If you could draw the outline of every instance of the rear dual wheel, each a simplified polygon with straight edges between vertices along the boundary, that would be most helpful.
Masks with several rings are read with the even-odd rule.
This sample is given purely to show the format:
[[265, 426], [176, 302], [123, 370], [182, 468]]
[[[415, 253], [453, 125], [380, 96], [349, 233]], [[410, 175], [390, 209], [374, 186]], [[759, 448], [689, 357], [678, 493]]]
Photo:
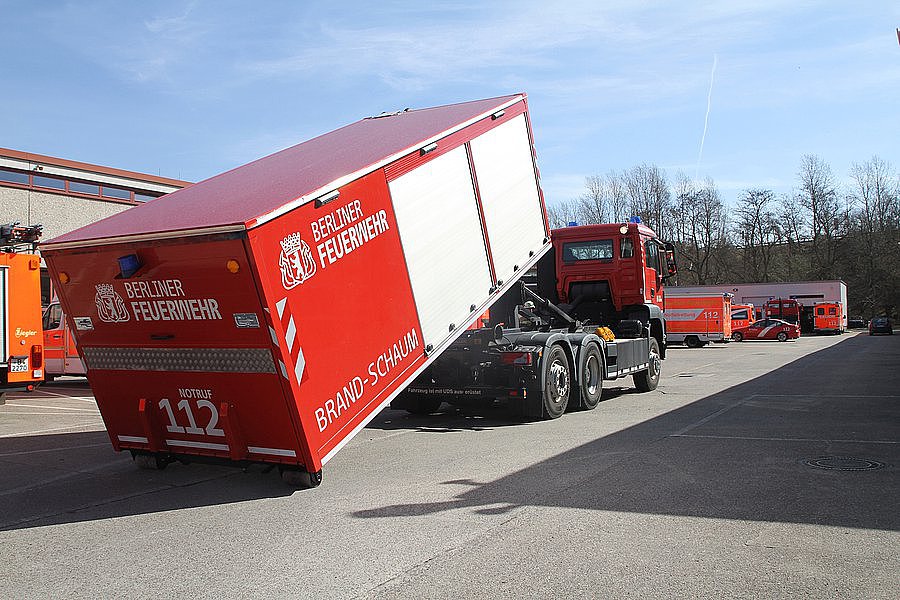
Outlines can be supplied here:
[[561, 416], [566, 410], [572, 389], [571, 368], [568, 357], [562, 347], [554, 344], [543, 358], [542, 381], [543, 379], [542, 401], [545, 415], [550, 419], [555, 419]]

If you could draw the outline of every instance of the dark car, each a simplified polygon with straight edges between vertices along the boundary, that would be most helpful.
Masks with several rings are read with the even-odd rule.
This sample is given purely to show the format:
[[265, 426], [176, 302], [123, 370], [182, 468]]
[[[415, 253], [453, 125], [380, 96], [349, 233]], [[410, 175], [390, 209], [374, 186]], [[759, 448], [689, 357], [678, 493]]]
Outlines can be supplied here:
[[853, 329], [863, 329], [867, 327], [867, 321], [861, 317], [857, 316], [852, 316], [848, 318], [848, 328]]
[[884, 334], [893, 335], [893, 324], [891, 319], [887, 317], [882, 316], [880, 317], [875, 317], [870, 320], [868, 329], [869, 335]]
[[786, 341], [789, 339], [796, 339], [800, 337], [800, 326], [777, 319], [762, 319], [748, 326], [737, 328], [732, 332], [732, 339], [739, 342], [746, 340], [771, 340]]

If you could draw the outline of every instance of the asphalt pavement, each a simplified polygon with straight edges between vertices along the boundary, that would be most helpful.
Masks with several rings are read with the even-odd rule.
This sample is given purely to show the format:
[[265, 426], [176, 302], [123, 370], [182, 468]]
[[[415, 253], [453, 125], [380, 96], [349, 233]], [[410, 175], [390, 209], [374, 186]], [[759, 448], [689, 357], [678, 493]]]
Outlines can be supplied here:
[[694, 349], [672, 347], [656, 392], [637, 394], [626, 379], [611, 383], [594, 411], [568, 413], [556, 421], [526, 421], [498, 410], [444, 409], [426, 418], [386, 409], [327, 464], [320, 488], [297, 491], [284, 486], [274, 471], [174, 464], [162, 471], [138, 471], [128, 455], [113, 452], [88, 386], [80, 379], [62, 379], [30, 393], [8, 395], [0, 414], [0, 598], [274, 598], [900, 598], [900, 336], [872, 337], [856, 333], [786, 342], [745, 342]]

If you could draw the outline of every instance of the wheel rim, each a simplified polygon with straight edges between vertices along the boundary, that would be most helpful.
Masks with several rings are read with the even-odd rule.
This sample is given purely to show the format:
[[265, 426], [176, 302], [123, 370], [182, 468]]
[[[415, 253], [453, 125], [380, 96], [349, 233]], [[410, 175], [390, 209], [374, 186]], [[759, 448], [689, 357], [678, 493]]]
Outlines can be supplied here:
[[649, 376], [651, 380], [657, 379], [661, 370], [661, 361], [659, 353], [655, 349], [651, 349], [649, 356]]
[[566, 364], [561, 359], [555, 359], [549, 369], [548, 394], [550, 399], [553, 404], [559, 404], [568, 398], [570, 385], [569, 376], [569, 372]]
[[787, 337], [787, 335], [783, 332], [782, 332], [777, 335], [779, 341], [786, 341]]
[[590, 355], [587, 360], [584, 371], [584, 386], [590, 396], [596, 394], [599, 387], [600, 379], [600, 364], [596, 355]]

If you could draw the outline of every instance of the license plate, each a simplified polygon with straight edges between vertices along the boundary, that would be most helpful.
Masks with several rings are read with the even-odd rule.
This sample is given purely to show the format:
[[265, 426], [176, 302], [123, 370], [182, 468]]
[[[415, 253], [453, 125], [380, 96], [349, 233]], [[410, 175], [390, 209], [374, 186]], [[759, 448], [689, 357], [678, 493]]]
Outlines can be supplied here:
[[18, 372], [28, 372], [28, 362], [27, 358], [11, 358], [9, 364], [9, 372], [17, 373]]

